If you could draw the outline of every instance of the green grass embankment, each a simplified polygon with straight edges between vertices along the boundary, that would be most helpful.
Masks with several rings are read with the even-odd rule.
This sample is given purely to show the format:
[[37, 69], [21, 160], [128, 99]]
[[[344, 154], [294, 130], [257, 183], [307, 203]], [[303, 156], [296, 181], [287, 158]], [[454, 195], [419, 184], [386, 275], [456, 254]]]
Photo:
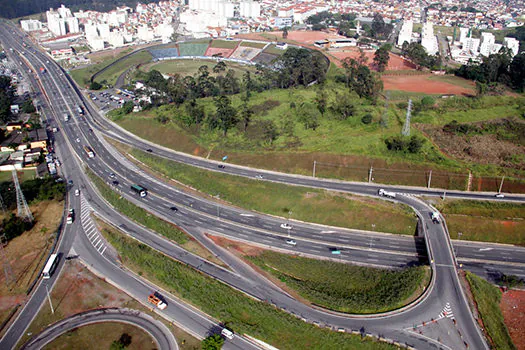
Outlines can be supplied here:
[[171, 293], [178, 296], [194, 305], [206, 313], [218, 319], [239, 333], [245, 333], [255, 337], [283, 350], [311, 349], [394, 349], [394, 346], [353, 335], [335, 332], [315, 327], [300, 320], [266, 303], [256, 301], [240, 292], [235, 290], [224, 284], [202, 274], [161, 254], [146, 246], [111, 230], [106, 230], [104, 234], [110, 243], [118, 252], [126, 266], [164, 288]]
[[[451, 237], [455, 239], [501, 243], [521, 245], [525, 245], [525, 204], [521, 204], [500, 202], [453, 200], [448, 200], [437, 205], [437, 208], [444, 214]], [[458, 233], [462, 234], [458, 238]]]
[[152, 57], [150, 53], [146, 51], [142, 51], [140, 52], [120, 61], [116, 63], [100, 74], [96, 76], [95, 81], [100, 83], [104, 81], [111, 85], [115, 85], [117, 78], [125, 71], [131, 67], [151, 61]]
[[384, 312], [400, 308], [417, 298], [428, 283], [430, 277], [428, 268], [424, 266], [412, 267], [401, 270], [389, 270], [357, 266], [329, 261], [324, 261], [288, 255], [270, 251], [266, 251], [256, 256], [246, 256], [246, 258], [274, 276], [301, 295], [305, 299], [317, 305], [336, 311], [358, 314], [363, 314]]
[[189, 240], [189, 236], [185, 233], [177, 228], [173, 225], [149, 213], [145, 210], [139, 207], [138, 207], [115, 192], [98, 177], [90, 171], [88, 169], [88, 175], [104, 198], [118, 211], [140, 224], [172, 240], [181, 245], [186, 244]]
[[505, 323], [499, 304], [501, 297], [501, 292], [499, 289], [483, 279], [469, 272], [466, 272], [466, 278], [469, 283], [478, 311], [483, 323], [486, 332], [492, 343], [491, 349], [516, 349], [513, 343]]
[[142, 162], [152, 169], [170, 178], [213, 196], [219, 195], [221, 199], [225, 200], [239, 207], [279, 216], [289, 216], [288, 212], [292, 211], [291, 218], [304, 221], [349, 228], [410, 235], [414, 234], [417, 221], [414, 214], [409, 207], [399, 204], [395, 204], [369, 198], [302, 187], [292, 186], [219, 173], [205, 170], [160, 158], [138, 150], [134, 149], [130, 152], [136, 159]]

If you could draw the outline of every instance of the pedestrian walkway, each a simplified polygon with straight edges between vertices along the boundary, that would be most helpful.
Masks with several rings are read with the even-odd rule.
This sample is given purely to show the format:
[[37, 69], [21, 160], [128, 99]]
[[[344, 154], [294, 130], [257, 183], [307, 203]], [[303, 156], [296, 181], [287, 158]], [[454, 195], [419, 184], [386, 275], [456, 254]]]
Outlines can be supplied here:
[[89, 203], [82, 194], [80, 199], [81, 203], [81, 223], [83, 230], [87, 237], [90, 242], [97, 251], [102, 255], [103, 255], [107, 248], [107, 245], [104, 239], [98, 230], [93, 219], [91, 215], [93, 209]]

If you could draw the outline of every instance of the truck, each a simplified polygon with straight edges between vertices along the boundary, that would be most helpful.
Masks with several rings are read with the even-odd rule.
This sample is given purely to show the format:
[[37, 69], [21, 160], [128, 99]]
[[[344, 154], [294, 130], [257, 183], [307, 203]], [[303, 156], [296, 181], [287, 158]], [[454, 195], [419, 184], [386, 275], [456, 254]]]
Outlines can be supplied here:
[[78, 114], [82, 116], [84, 113], [83, 108], [79, 105], [76, 106], [77, 113], [78, 111]]
[[394, 192], [387, 191], [383, 189], [379, 189], [378, 191], [378, 195], [384, 197], [392, 198], [396, 198], [396, 193]]
[[66, 113], [63, 114], [64, 120], [66, 122], [70, 121], [69, 120], [69, 115]]
[[42, 73], [42, 74], [46, 72], [45, 68], [44, 67], [40, 67], [40, 73]]
[[440, 223], [440, 213], [437, 211], [431, 213], [431, 218], [433, 222], [434, 223], [438, 223], [436, 224]]
[[147, 189], [137, 184], [132, 184], [130, 187], [131, 190], [135, 193], [139, 195], [143, 198], [147, 196]]
[[69, 210], [67, 217], [67, 221], [66, 219], [67, 224], [72, 224], [74, 220], [74, 209], [69, 209]]
[[161, 298], [159, 294], [156, 292], [152, 293], [148, 296], [148, 302], [149, 302], [155, 305], [158, 309], [162, 310], [166, 309], [167, 305]]

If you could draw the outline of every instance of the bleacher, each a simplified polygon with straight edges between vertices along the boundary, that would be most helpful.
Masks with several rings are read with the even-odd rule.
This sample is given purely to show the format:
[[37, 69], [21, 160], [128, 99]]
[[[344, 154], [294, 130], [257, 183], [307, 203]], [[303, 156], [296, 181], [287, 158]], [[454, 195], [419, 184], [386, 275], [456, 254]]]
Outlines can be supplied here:
[[245, 47], [239, 46], [230, 56], [230, 58], [233, 58], [243, 60], [250, 61], [258, 55], [263, 50], [250, 47]]
[[197, 43], [185, 42], [179, 44], [180, 56], [204, 56], [209, 45], [209, 42], [201, 43]]
[[252, 62], [259, 63], [264, 65], [269, 64], [275, 59], [279, 56], [271, 54], [268, 53], [262, 52], [252, 59]]
[[148, 49], [148, 50], [153, 57], [154, 60], [174, 58], [175, 57], [179, 57], [179, 52], [177, 48], [166, 48], [162, 49]]

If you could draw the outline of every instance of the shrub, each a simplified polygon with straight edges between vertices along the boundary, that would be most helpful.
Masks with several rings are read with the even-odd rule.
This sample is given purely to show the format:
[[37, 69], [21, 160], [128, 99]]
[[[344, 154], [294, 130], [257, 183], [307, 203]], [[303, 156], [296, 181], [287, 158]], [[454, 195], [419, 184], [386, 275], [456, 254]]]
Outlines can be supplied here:
[[372, 115], [370, 114], [365, 114], [361, 119], [362, 123], [365, 124], [370, 124], [372, 121]]
[[413, 137], [407, 138], [400, 136], [393, 136], [386, 139], [385, 142], [388, 150], [395, 151], [400, 151], [412, 153], [418, 153], [421, 149], [425, 141], [425, 140], [414, 135]]

